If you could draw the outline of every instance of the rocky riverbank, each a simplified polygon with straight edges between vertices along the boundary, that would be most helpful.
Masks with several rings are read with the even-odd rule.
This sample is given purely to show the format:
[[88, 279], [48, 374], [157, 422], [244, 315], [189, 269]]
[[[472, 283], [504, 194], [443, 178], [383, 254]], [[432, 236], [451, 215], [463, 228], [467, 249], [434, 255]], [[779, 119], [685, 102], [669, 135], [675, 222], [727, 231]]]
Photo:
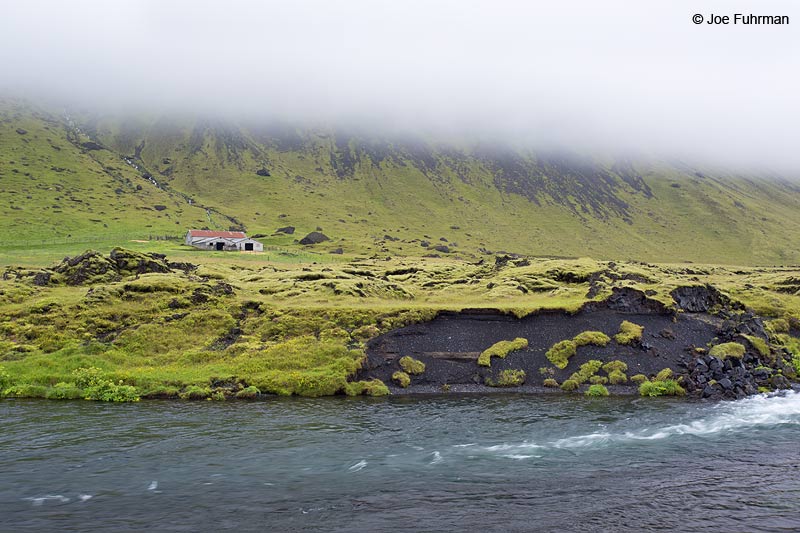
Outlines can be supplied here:
[[[433, 321], [409, 326], [381, 335], [367, 344], [367, 360], [357, 379], [382, 379], [395, 394], [450, 391], [471, 392], [504, 391], [605, 391], [614, 394], [683, 394], [705, 398], [739, 398], [769, 390], [789, 388], [796, 375], [788, 351], [772, 343], [772, 332], [759, 317], [710, 286], [686, 286], [672, 290], [673, 306], [650, 298], [643, 292], [629, 288], [615, 289], [604, 301], [587, 303], [574, 313], [545, 310], [520, 318], [489, 309], [473, 309], [460, 312], [441, 312]], [[520, 347], [498, 357], [489, 357], [489, 365], [480, 362], [482, 352], [513, 339], [520, 339]], [[633, 338], [624, 336], [625, 323], [631, 325]], [[419, 362], [416, 369], [409, 370], [409, 361]], [[567, 354], [565, 360], [559, 360], [561, 349]]]

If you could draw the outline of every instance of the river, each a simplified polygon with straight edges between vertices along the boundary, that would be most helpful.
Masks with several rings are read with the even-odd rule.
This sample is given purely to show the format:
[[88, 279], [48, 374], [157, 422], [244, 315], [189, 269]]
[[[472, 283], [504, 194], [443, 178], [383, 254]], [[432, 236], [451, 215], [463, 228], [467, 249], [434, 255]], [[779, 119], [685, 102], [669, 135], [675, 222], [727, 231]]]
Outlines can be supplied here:
[[0, 400], [0, 530], [5, 531], [446, 531], [631, 531], [654, 530], [713, 531], [800, 531], [800, 394], [791, 392], [775, 397], [761, 396], [720, 404], [624, 397], [593, 399], [560, 395], [518, 395], [300, 399], [280, 398], [250, 403], [151, 401], [121, 405], [86, 402]]

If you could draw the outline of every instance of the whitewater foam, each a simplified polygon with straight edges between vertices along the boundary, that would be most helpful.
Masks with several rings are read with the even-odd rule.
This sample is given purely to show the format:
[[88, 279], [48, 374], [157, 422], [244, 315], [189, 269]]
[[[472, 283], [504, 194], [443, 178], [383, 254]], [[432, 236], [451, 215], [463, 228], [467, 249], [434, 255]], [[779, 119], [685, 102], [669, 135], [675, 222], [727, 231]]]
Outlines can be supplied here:
[[712, 407], [712, 414], [690, 422], [654, 428], [616, 433], [605, 431], [567, 437], [543, 443], [524, 441], [520, 443], [491, 445], [483, 448], [487, 452], [498, 452], [501, 456], [514, 459], [527, 458], [525, 452], [535, 449], [546, 450], [602, 448], [612, 444], [655, 441], [683, 435], [704, 436], [745, 431], [755, 428], [783, 425], [800, 425], [800, 392], [789, 391], [775, 394], [756, 396], [733, 402], [720, 403]]

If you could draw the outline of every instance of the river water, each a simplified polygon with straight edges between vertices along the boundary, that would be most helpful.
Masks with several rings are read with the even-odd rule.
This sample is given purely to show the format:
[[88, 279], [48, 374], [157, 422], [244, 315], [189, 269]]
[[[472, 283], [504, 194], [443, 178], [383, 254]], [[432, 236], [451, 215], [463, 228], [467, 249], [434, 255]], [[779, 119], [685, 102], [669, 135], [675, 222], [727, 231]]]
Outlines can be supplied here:
[[800, 394], [792, 393], [717, 404], [658, 399], [620, 398], [593, 399], [555, 395], [516, 395], [379, 398], [272, 399], [261, 402], [144, 402], [126, 405], [80, 402], [3, 400], [0, 404], [0, 530], [5, 531], [366, 531], [628, 531], [659, 530], [706, 531], [800, 531]]

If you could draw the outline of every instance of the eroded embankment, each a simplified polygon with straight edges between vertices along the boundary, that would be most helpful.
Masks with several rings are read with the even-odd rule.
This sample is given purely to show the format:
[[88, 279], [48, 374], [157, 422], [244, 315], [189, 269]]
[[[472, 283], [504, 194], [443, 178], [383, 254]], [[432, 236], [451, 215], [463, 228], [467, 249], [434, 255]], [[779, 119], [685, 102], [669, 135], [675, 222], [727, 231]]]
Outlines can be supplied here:
[[[606, 301], [589, 303], [572, 315], [562, 311], [542, 311], [520, 319], [489, 308], [441, 313], [432, 321], [402, 328], [373, 339], [367, 346], [367, 360], [358, 379], [378, 378], [391, 385], [394, 393], [451, 391], [524, 390], [588, 390], [591, 385], [603, 385], [612, 393], [639, 393], [642, 382], [648, 382], [643, 393], [651, 395], [688, 393], [695, 396], [738, 398], [762, 391], [789, 387], [795, 371], [786, 359], [789, 355], [771, 344], [762, 320], [710, 287], [683, 287], [673, 292], [674, 306], [666, 306], [633, 289], [617, 289]], [[489, 366], [479, 360], [481, 353], [497, 343], [524, 338], [528, 346], [510, 351], [505, 357], [489, 357]], [[624, 323], [632, 324], [633, 335], [619, 335]], [[566, 356], [559, 365], [558, 352]], [[602, 393], [602, 387], [595, 387], [593, 391]]]

